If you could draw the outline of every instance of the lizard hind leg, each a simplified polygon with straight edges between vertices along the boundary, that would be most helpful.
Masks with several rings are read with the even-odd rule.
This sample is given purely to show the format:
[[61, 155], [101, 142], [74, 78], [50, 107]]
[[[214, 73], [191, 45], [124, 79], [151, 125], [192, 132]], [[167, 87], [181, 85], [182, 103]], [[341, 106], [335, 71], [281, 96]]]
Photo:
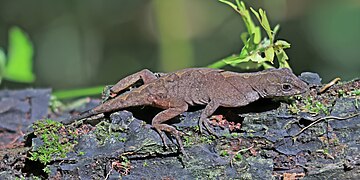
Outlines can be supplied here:
[[186, 156], [182, 141], [180, 137], [183, 133], [179, 131], [174, 127], [167, 124], [163, 124], [163, 122], [165, 122], [179, 115], [187, 110], [188, 106], [185, 102], [183, 103], [178, 104], [178, 106], [171, 107], [159, 113], [153, 118], [152, 122], [152, 126], [159, 134], [163, 142], [165, 147], [167, 147], [164, 134], [163, 135], [162, 131], [168, 132], [175, 137], [180, 149], [181, 153]]
[[157, 79], [157, 77], [154, 73], [147, 69], [144, 69], [140, 71], [130, 75], [124, 78], [119, 81], [110, 89], [111, 93], [116, 94], [122, 91], [127, 89], [135, 84], [137, 81], [142, 80], [144, 84], [147, 84]]
[[203, 125], [204, 125], [207, 131], [211, 134], [217, 137], [219, 137], [218, 136], [210, 126], [208, 117], [210, 117], [216, 110], [219, 106], [219, 104], [214, 101], [211, 101], [205, 108], [200, 116], [199, 123], [199, 127], [200, 133], [203, 133]]

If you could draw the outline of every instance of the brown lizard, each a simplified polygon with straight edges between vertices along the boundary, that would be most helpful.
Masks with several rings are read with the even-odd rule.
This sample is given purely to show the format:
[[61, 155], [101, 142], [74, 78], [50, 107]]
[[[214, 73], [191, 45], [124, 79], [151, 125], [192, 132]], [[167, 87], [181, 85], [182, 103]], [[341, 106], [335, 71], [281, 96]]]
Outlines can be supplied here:
[[[213, 130], [210, 128], [208, 119], [218, 107], [238, 107], [246, 105], [261, 98], [266, 98], [288, 96], [302, 93], [307, 90], [307, 85], [292, 73], [290, 69], [271, 69], [259, 72], [251, 73], [238, 73], [218, 69], [202, 68], [189, 68], [166, 74], [159, 77], [150, 71], [145, 69], [122, 79], [110, 89], [111, 95], [113, 98], [84, 113], [63, 123], [68, 124], [74, 121], [80, 119], [107, 112], [111, 112], [134, 106], [151, 106], [160, 108], [164, 110], [157, 114], [152, 120], [152, 127], [159, 133], [164, 144], [167, 147], [164, 135], [162, 131], [168, 132], [175, 137], [182, 153], [185, 154], [180, 136], [182, 133], [174, 128], [175, 127], [163, 123], [187, 111], [189, 106], [200, 105], [206, 105], [200, 116], [199, 123], [201, 133], [204, 126], [210, 133], [214, 134]], [[133, 85], [140, 80], [143, 80], [143, 85], [128, 92], [122, 94], [120, 93], [128, 89]]]

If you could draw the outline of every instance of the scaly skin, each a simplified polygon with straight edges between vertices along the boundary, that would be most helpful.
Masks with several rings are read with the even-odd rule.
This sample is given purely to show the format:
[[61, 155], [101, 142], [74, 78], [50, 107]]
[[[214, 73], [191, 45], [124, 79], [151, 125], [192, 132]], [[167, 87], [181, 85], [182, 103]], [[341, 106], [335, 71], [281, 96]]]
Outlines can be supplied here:
[[[121, 80], [110, 89], [113, 98], [94, 108], [80, 115], [69, 120], [64, 124], [69, 124], [74, 121], [80, 119], [107, 112], [113, 112], [130, 107], [139, 106], [151, 106], [160, 108], [164, 110], [157, 114], [152, 120], [152, 126], [160, 135], [165, 145], [165, 138], [162, 131], [168, 132], [176, 138], [182, 153], [185, 154], [180, 136], [183, 134], [171, 126], [163, 123], [179, 115], [187, 110], [189, 106], [200, 105], [206, 105], [200, 117], [199, 124], [201, 132], [204, 127], [211, 133], [215, 134], [209, 125], [209, 118], [218, 107], [239, 107], [244, 106], [261, 98], [265, 98], [289, 96], [302, 93], [307, 90], [307, 85], [293, 74], [289, 69], [273, 69], [252, 73], [238, 73], [216, 69], [204, 68], [189, 68], [166, 74], [160, 77], [155, 76], [153, 73], [146, 69], [131, 75]], [[127, 93], [117, 95], [118, 93], [127, 89], [139, 80], [142, 80], [145, 84]]]

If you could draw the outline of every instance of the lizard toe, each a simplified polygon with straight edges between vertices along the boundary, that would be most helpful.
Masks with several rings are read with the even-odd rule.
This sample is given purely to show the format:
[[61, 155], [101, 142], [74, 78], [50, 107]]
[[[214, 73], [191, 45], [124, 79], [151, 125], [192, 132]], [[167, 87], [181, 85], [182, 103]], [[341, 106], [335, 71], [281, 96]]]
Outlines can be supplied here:
[[203, 134], [204, 132], [203, 133], [204, 123], [202, 119], [200, 119], [198, 124], [200, 133]]
[[203, 119], [203, 123], [207, 131], [212, 135], [213, 135], [218, 138], [220, 136], [218, 136], [216, 132], [215, 134], [215, 131], [211, 128], [209, 124], [210, 124], [208, 119], [204, 120]]

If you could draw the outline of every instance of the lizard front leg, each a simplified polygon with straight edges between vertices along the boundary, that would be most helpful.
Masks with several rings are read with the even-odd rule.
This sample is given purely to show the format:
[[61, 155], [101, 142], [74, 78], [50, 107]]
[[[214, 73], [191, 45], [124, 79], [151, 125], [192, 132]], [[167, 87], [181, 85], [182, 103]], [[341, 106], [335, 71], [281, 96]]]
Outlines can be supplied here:
[[209, 119], [208, 119], [216, 110], [220, 105], [215, 101], [210, 101], [206, 106], [202, 113], [201, 113], [199, 121], [199, 129], [202, 134], [203, 125], [204, 125], [208, 132], [213, 135], [217, 136], [217, 135], [211, 127], [210, 129], [209, 123]]
[[163, 105], [167, 104], [166, 105], [168, 109], [166, 109], [155, 116], [152, 121], [152, 126], [159, 134], [163, 142], [165, 147], [167, 147], [164, 134], [163, 135], [162, 131], [168, 132], [175, 137], [178, 143], [181, 152], [186, 156], [186, 154], [184, 150], [182, 141], [180, 137], [183, 133], [177, 130], [172, 126], [165, 124], [161, 124], [177, 116], [186, 111], [187, 111], [188, 107], [187, 103], [185, 102], [174, 100], [167, 100], [163, 99], [165, 100], [159, 100], [155, 101], [156, 105], [165, 108]]
[[117, 82], [112, 88], [110, 88], [111, 95], [112, 97], [116, 96], [116, 94], [126, 89], [127, 89], [136, 83], [137, 81], [142, 80], [144, 84], [147, 84], [153, 81], [158, 78], [154, 73], [147, 69], [144, 69], [140, 71], [126, 77]]

